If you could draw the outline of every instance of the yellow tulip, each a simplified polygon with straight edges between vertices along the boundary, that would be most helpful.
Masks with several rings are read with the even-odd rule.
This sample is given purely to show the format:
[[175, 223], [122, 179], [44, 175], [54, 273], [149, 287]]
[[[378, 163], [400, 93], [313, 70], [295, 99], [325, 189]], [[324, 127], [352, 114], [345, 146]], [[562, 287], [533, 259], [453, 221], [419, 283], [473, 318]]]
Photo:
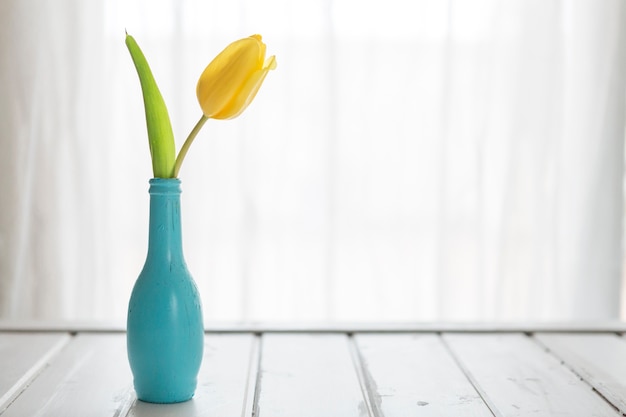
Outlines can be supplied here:
[[276, 60], [274, 55], [265, 60], [266, 48], [260, 35], [254, 35], [235, 41], [229, 45], [208, 65], [199, 78], [196, 91], [199, 103], [205, 117], [216, 119], [231, 119], [240, 115], [253, 100], [269, 71], [276, 68]]
[[126, 44], [138, 73], [143, 94], [150, 149], [153, 165], [154, 176], [161, 178], [177, 178], [182, 163], [192, 143], [200, 130], [208, 119], [230, 119], [236, 117], [243, 112], [255, 97], [268, 72], [276, 67], [275, 55], [265, 59], [266, 46], [258, 34], [231, 43], [206, 67], [199, 79], [196, 92], [203, 114], [192, 130], [175, 158], [175, 147], [173, 134], [166, 106], [146, 59], [133, 37], [126, 34]]

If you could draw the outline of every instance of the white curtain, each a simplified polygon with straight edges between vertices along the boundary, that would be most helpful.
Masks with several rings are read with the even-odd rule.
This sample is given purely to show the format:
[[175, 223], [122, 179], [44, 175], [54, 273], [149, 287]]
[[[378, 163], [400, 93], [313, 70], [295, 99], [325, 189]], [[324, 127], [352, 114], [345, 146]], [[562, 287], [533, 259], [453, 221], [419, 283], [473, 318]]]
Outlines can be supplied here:
[[146, 54], [170, 110], [178, 147], [200, 115], [194, 86], [205, 65], [230, 41], [259, 32], [278, 61], [254, 102], [238, 120], [208, 121], [181, 169], [184, 243], [187, 262], [202, 293], [206, 320], [397, 320], [541, 320], [618, 318], [620, 306], [625, 56], [625, 3], [620, 0], [385, 0], [250, 0], [236, 1], [6, 0], [0, 3], [0, 318], [15, 319], [124, 320], [129, 293], [144, 261], [147, 241], [148, 183], [151, 173], [139, 82], [124, 43], [124, 29], [135, 37]]

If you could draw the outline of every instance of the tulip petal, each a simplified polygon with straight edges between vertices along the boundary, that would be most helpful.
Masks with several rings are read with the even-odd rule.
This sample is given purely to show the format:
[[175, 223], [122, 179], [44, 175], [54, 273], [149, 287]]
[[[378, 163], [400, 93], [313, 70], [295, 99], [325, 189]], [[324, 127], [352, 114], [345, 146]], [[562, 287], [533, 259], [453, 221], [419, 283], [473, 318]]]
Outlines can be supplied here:
[[232, 101], [220, 112], [213, 116], [214, 119], [231, 119], [240, 115], [254, 99], [268, 72], [276, 68], [277, 67], [275, 56], [271, 56], [265, 63], [264, 67], [260, 70], [253, 73], [234, 96]]
[[277, 68], [277, 62], [275, 58], [275, 56], [272, 56], [266, 60], [263, 66], [264, 68], [268, 68], [271, 70], [273, 70]]
[[212, 117], [216, 114], [223, 111], [224, 107], [232, 100], [232, 91], [247, 81], [252, 74], [262, 67], [264, 58], [264, 51], [263, 44], [255, 37], [249, 37], [234, 42], [229, 45], [207, 66], [200, 77], [197, 87], [198, 100], [205, 116]]

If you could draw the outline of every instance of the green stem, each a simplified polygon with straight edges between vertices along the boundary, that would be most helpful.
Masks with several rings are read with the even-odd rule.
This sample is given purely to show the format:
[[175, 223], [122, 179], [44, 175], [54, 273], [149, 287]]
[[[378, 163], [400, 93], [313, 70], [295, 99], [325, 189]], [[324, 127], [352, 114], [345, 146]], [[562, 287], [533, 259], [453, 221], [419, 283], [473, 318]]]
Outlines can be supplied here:
[[203, 114], [188, 136], [180, 150], [175, 162], [173, 175], [176, 179], [178, 176], [179, 170], [191, 144], [204, 124], [208, 119], [204, 114]]

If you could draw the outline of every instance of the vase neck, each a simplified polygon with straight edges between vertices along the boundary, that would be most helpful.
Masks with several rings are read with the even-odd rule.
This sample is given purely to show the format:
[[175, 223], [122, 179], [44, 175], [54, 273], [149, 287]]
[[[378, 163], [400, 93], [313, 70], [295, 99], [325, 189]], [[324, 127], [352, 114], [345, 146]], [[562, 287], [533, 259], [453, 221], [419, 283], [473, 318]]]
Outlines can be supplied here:
[[150, 180], [150, 189], [149, 187], [150, 201], [149, 238], [147, 260], [153, 262], [163, 262], [171, 265], [172, 264], [184, 263], [182, 247], [181, 221], [180, 210], [180, 180], [175, 178], [167, 179], [155, 178]]

